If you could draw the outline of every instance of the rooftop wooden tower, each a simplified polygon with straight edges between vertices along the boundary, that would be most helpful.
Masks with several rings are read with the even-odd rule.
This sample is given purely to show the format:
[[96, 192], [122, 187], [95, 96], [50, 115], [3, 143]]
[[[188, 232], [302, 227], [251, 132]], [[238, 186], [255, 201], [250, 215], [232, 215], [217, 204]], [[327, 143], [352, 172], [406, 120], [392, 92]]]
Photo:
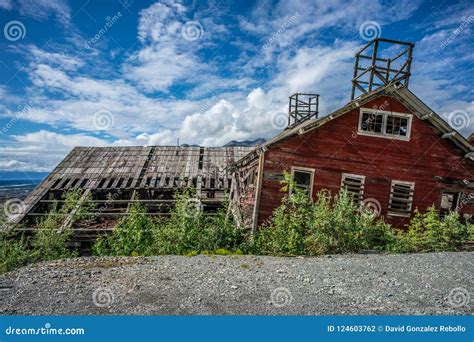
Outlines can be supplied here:
[[351, 100], [353, 100], [358, 96], [370, 93], [380, 87], [393, 83], [408, 87], [409, 82], [412, 58], [413, 43], [380, 38], [372, 40], [355, 54], [354, 75], [353, 73]]

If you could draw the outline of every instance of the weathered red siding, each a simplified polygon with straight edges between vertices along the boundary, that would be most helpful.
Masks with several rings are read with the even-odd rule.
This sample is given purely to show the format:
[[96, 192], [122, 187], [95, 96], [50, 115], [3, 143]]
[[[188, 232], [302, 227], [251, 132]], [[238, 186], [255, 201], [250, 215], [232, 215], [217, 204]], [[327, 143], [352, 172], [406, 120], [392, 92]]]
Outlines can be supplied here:
[[[265, 153], [264, 174], [258, 220], [260, 224], [270, 216], [274, 208], [280, 204], [282, 195], [279, 181], [284, 171], [290, 171], [293, 165], [315, 169], [313, 196], [321, 189], [327, 189], [334, 193], [340, 190], [342, 172], [366, 176], [364, 195], [364, 199], [373, 198], [380, 202], [383, 215], [386, 221], [396, 226], [402, 226], [408, 222], [406, 218], [387, 217], [391, 180], [397, 180], [415, 182], [413, 208], [424, 210], [433, 204], [439, 206], [442, 186], [436, 176], [465, 180], [473, 180], [474, 162], [464, 158], [464, 153], [456, 148], [454, 144], [437, 133], [425, 122], [413, 116], [412, 128], [410, 141], [356, 135], [360, 111], [356, 109], [304, 135], [290, 137], [270, 147]], [[393, 97], [382, 96], [363, 106], [365, 108], [381, 108], [388, 111], [411, 113]], [[467, 205], [462, 209], [467, 212], [472, 211], [472, 206]]]

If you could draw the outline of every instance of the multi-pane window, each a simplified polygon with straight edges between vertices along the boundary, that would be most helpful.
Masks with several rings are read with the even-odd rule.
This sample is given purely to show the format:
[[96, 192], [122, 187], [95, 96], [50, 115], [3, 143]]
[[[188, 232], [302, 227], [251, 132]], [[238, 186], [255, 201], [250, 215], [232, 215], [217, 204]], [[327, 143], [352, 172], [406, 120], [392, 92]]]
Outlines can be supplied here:
[[406, 140], [410, 138], [411, 122], [412, 116], [409, 114], [397, 113], [381, 111], [370, 109], [361, 109], [361, 112], [358, 133], [380, 136]]
[[392, 181], [391, 188], [389, 204], [388, 209], [388, 214], [394, 216], [410, 216], [412, 207], [415, 183], [409, 182], [396, 181]]
[[362, 115], [362, 119], [360, 129], [365, 132], [382, 133], [383, 119], [383, 114], [378, 114], [370, 112], [363, 112]]
[[345, 187], [350, 195], [352, 195], [354, 201], [356, 205], [359, 205], [363, 197], [365, 180], [365, 176], [350, 174], [343, 173], [342, 176], [341, 187]]
[[391, 115], [387, 116], [386, 133], [389, 134], [397, 136], [405, 136], [407, 135], [408, 127], [408, 118], [399, 117], [395, 116], [389, 116]]
[[295, 188], [301, 190], [306, 193], [310, 196], [312, 195], [312, 190], [314, 170], [310, 169], [302, 168], [292, 168], [292, 175]]

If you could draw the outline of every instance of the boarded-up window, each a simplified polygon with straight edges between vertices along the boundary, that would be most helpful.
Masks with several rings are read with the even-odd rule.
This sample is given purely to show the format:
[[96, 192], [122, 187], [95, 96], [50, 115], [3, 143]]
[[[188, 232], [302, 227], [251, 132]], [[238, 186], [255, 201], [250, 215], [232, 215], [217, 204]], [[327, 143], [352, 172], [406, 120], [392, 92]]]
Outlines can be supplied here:
[[312, 190], [314, 170], [305, 168], [298, 168], [294, 167], [293, 169], [292, 167], [292, 176], [295, 188], [300, 190], [306, 193], [310, 196], [312, 195]]
[[389, 204], [388, 209], [388, 214], [394, 216], [410, 216], [412, 207], [415, 183], [409, 182], [396, 181], [392, 181]]
[[341, 188], [346, 188], [348, 193], [353, 197], [355, 204], [359, 205], [363, 198], [365, 180], [365, 176], [350, 174], [343, 173], [342, 176]]

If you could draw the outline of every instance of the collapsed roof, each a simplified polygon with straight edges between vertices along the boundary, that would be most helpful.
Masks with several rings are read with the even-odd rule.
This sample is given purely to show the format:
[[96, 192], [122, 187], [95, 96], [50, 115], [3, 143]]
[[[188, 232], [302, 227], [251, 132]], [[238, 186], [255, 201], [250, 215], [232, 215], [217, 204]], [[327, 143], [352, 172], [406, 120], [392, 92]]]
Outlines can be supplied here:
[[113, 193], [121, 192], [114, 200], [117, 204], [122, 202], [122, 206], [113, 210], [101, 210], [96, 216], [118, 216], [127, 210], [129, 203], [134, 200], [135, 194], [151, 203], [163, 201], [170, 198], [176, 189], [190, 187], [195, 188], [198, 196], [216, 202], [224, 200], [224, 193], [230, 188], [231, 166], [249, 151], [251, 147], [179, 147], [155, 146], [141, 147], [76, 147], [67, 155], [38, 187], [26, 198], [24, 209], [13, 221], [17, 223], [34, 223], [36, 218], [46, 214], [55, 202], [61, 202], [66, 191], [73, 189], [80, 189], [84, 195], [91, 194], [93, 199], [100, 207], [107, 202], [107, 196]]

